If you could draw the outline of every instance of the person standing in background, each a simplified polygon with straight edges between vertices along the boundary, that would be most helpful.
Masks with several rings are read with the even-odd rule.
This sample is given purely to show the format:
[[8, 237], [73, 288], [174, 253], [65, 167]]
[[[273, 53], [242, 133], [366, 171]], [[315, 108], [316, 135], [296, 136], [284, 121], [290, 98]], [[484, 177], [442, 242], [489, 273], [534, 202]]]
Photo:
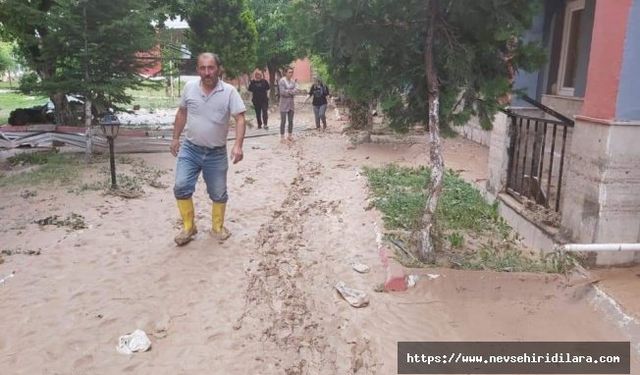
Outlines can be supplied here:
[[268, 109], [269, 107], [268, 92], [270, 88], [269, 84], [263, 77], [262, 72], [256, 72], [254, 76], [254, 80], [251, 80], [248, 89], [252, 94], [252, 101], [255, 111], [259, 130], [264, 126], [264, 130], [268, 130]]
[[285, 125], [287, 119], [288, 121], [288, 127], [287, 131], [288, 135], [287, 140], [293, 141], [292, 133], [293, 131], [294, 103], [294, 98], [297, 91], [297, 83], [293, 78], [293, 68], [289, 67], [285, 71], [285, 77], [281, 78], [278, 84], [280, 98], [279, 101], [279, 109], [281, 117], [280, 128], [281, 142], [285, 143]]
[[326, 120], [327, 98], [330, 94], [327, 86], [323, 84], [322, 79], [316, 78], [314, 83], [311, 87], [308, 94], [309, 96], [305, 102], [307, 101], [309, 97], [312, 97], [312, 102], [314, 113], [316, 129], [320, 130], [320, 122], [322, 122], [323, 128], [321, 129], [326, 130], [327, 126]]

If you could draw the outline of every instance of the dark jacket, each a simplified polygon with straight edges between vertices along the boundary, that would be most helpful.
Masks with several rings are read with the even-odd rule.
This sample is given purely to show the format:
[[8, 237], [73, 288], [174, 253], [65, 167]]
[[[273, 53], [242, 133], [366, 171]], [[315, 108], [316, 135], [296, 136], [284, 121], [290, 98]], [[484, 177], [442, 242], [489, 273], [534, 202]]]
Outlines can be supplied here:
[[329, 95], [329, 91], [326, 85], [322, 84], [313, 84], [309, 91], [309, 96], [313, 96], [312, 105], [315, 106], [319, 106], [327, 104], [327, 96]]
[[251, 80], [250, 84], [248, 88], [248, 91], [252, 92], [252, 103], [268, 103], [268, 97], [267, 93], [270, 88], [269, 83], [264, 79], [260, 80]]

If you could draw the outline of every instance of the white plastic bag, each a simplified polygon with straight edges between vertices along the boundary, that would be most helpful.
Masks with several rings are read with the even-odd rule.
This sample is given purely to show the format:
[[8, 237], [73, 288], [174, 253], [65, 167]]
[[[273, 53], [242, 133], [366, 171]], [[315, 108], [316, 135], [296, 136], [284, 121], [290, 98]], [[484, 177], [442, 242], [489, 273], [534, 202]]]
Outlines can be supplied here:
[[131, 354], [135, 352], [143, 352], [148, 350], [151, 346], [151, 342], [144, 331], [136, 329], [133, 333], [119, 337], [119, 342], [117, 347], [117, 351], [122, 354]]
[[369, 299], [366, 293], [362, 292], [362, 291], [346, 287], [345, 282], [339, 281], [335, 286], [336, 289], [343, 298], [352, 306], [358, 308], [367, 306], [369, 303]]

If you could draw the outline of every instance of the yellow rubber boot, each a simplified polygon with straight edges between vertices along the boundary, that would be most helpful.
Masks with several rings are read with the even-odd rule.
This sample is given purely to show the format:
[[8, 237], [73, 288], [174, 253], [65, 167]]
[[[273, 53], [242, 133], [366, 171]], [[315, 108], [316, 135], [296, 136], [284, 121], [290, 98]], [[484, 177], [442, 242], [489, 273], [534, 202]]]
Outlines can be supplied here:
[[226, 203], [213, 202], [212, 213], [212, 235], [220, 241], [223, 241], [230, 237], [231, 235], [230, 231], [224, 227], [224, 220], [226, 207]]
[[187, 199], [177, 199], [177, 203], [179, 210], [183, 223], [183, 228], [179, 234], [175, 237], [175, 241], [178, 246], [184, 245], [191, 241], [197, 232], [196, 227], [194, 223], [194, 207], [193, 202], [191, 198]]

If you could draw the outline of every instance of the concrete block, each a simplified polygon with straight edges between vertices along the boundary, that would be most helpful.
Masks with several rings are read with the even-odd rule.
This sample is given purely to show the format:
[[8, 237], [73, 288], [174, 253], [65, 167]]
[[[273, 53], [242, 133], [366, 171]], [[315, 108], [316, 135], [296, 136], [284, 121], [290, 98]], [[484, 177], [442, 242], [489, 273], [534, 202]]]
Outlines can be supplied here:
[[403, 267], [396, 263], [391, 262], [386, 270], [386, 278], [384, 286], [385, 291], [404, 291], [407, 289], [406, 276]]

